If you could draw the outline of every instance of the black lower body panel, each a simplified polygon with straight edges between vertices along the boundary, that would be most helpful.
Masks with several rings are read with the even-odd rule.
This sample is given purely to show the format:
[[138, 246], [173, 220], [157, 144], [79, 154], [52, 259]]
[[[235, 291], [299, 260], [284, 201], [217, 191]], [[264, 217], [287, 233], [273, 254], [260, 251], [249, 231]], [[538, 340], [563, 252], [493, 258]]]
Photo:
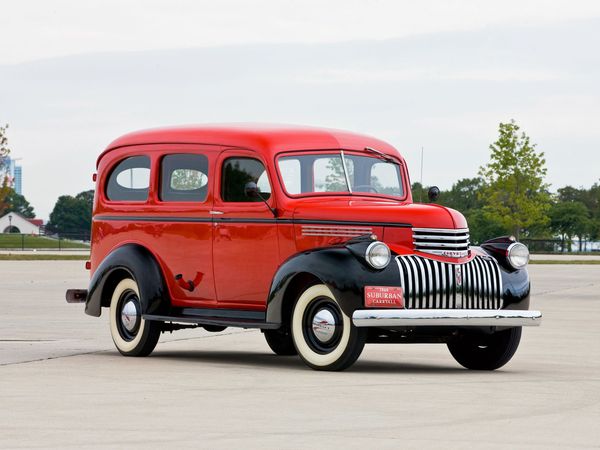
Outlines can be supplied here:
[[159, 315], [143, 314], [144, 320], [156, 321], [218, 326], [229, 327], [271, 329], [275, 329], [280, 328], [280, 324], [266, 322], [266, 313], [259, 311], [236, 310], [193, 308], [183, 308], [179, 309], [174, 309], [167, 315]]

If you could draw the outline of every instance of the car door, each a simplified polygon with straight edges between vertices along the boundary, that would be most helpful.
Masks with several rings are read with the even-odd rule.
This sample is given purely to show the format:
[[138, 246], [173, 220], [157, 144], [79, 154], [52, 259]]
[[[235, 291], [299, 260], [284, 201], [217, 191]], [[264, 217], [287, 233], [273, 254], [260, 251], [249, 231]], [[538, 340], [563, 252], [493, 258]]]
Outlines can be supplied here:
[[272, 279], [279, 262], [277, 224], [272, 211], [274, 200], [272, 196], [271, 181], [264, 162], [255, 152], [244, 150], [226, 150], [220, 155], [217, 165], [217, 180], [213, 212], [213, 263], [216, 293], [219, 306], [236, 309], [264, 310]]
[[214, 179], [214, 165], [220, 149], [212, 146], [174, 144], [160, 146], [161, 151], [156, 160], [156, 193], [155, 222], [146, 224], [147, 233], [153, 234], [153, 248], [163, 263], [165, 278], [170, 291], [173, 305], [181, 307], [216, 307], [216, 301], [212, 265], [212, 237], [213, 232], [211, 211], [213, 207], [212, 187]]

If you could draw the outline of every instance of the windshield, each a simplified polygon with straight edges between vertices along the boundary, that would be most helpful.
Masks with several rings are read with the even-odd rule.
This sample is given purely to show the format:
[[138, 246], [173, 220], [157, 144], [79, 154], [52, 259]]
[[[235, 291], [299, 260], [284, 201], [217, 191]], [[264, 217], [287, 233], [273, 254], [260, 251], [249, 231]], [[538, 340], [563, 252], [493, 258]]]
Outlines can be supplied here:
[[350, 194], [360, 192], [403, 197], [404, 193], [402, 185], [399, 164], [389, 158], [384, 160], [379, 157], [359, 156], [342, 152], [336, 153], [305, 154], [281, 157], [278, 161], [279, 168], [286, 191], [290, 194], [295, 195], [301, 194], [333, 192]]

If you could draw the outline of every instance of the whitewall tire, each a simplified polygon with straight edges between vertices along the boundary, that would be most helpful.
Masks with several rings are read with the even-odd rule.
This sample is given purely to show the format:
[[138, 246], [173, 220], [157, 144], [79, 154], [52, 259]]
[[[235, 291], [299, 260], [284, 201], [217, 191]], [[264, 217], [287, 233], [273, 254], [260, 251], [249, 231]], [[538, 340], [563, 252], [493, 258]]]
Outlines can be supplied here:
[[342, 310], [338, 302], [328, 287], [322, 284], [318, 284], [307, 288], [297, 300], [292, 313], [292, 321], [291, 328], [293, 341], [299, 355], [308, 366], [318, 370], [342, 370], [353, 364], [359, 356], [364, 346], [366, 338], [366, 330], [355, 327], [350, 318]]
[[149, 321], [144, 320], [141, 315], [140, 291], [136, 281], [130, 278], [125, 278], [118, 283], [112, 293], [110, 305], [110, 327], [112, 339], [120, 353], [126, 356], [148, 356], [154, 349], [160, 336], [161, 330], [159, 322]]

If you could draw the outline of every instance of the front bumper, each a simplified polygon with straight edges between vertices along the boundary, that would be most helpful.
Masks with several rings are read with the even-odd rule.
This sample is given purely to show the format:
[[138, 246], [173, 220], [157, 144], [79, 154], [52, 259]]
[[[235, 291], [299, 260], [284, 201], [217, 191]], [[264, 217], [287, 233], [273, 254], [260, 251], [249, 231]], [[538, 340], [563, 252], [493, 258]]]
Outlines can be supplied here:
[[382, 327], [441, 326], [486, 326], [508, 327], [529, 326], [540, 326], [542, 315], [540, 311], [520, 310], [490, 310], [468, 309], [423, 309], [419, 310], [399, 309], [373, 309], [371, 310], [356, 310], [352, 316], [353, 324], [357, 327]]

